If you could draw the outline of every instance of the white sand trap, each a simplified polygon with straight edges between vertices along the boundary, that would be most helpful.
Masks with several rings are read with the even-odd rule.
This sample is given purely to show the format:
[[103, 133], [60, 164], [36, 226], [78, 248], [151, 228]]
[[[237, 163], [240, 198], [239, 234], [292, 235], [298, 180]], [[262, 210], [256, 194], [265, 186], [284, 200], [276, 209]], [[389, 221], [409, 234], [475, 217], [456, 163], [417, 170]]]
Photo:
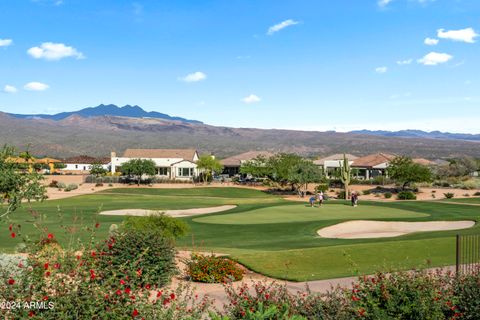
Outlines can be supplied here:
[[368, 238], [394, 237], [416, 232], [439, 231], [464, 229], [469, 228], [475, 225], [475, 221], [441, 221], [419, 222], [396, 222], [378, 221], [354, 220], [341, 223], [318, 230], [317, 234], [325, 238], [357, 239]]
[[221, 206], [202, 208], [186, 209], [176, 210], [157, 210], [135, 209], [127, 209], [103, 211], [98, 214], [105, 215], [112, 215], [119, 216], [123, 215], [136, 216], [146, 216], [158, 214], [163, 213], [172, 217], [186, 217], [199, 215], [211, 213], [215, 213], [224, 211], [232, 209], [236, 207], [236, 205], [225, 205]]

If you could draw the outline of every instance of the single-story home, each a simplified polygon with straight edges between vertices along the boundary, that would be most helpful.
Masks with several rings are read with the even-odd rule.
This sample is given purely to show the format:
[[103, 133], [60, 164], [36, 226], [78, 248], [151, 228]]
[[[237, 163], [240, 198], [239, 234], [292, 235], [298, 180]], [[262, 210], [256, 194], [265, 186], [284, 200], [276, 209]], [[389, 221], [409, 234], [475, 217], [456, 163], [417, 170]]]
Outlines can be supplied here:
[[156, 173], [157, 176], [162, 178], [176, 180], [191, 180], [199, 175], [199, 171], [196, 164], [199, 158], [198, 152], [194, 149], [126, 149], [122, 156], [117, 156], [115, 152], [111, 152], [111, 172], [114, 173], [120, 170], [121, 165], [133, 159], [146, 159], [151, 160], [155, 163], [157, 172]]
[[227, 158], [220, 161], [224, 168], [222, 174], [228, 175], [230, 177], [240, 174], [240, 168], [245, 161], [250, 161], [260, 156], [268, 158], [274, 155], [273, 153], [266, 151], [249, 151], [244, 153]]
[[[331, 177], [337, 169], [338, 171], [343, 164], [344, 158], [344, 154], [334, 154], [334, 155], [329, 156], [316, 160], [313, 161], [313, 163], [319, 166], [324, 172], [324, 173], [327, 177]], [[347, 159], [350, 165], [352, 165], [353, 161], [358, 158], [357, 156], [350, 154], [345, 154], [345, 156]]]
[[64, 173], [81, 174], [88, 174], [93, 164], [101, 164], [105, 170], [110, 170], [110, 158], [105, 157], [101, 158], [97, 158], [85, 155], [80, 155], [82, 156], [77, 156], [68, 158], [63, 161], [65, 168], [59, 170]]
[[389, 162], [397, 156], [393, 155], [384, 153], [376, 153], [378, 154], [373, 154], [362, 157], [357, 158], [352, 162], [351, 167], [352, 169], [356, 169], [356, 177], [362, 179], [368, 180], [374, 178], [378, 176], [386, 176], [386, 170], [389, 165]]

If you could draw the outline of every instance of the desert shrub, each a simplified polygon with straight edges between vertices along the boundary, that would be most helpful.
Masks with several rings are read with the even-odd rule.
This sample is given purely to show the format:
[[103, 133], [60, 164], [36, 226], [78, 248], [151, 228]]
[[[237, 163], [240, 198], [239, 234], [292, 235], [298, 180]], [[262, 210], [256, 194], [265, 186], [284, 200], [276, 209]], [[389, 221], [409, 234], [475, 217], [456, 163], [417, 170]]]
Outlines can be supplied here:
[[397, 199], [402, 200], [416, 200], [416, 194], [411, 191], [402, 191], [397, 194]]
[[49, 184], [49, 187], [56, 188], [58, 188], [58, 183], [60, 183], [56, 180], [52, 180]]
[[229, 280], [238, 281], [243, 278], [243, 270], [233, 261], [224, 257], [218, 257], [213, 255], [208, 255], [192, 254], [191, 259], [187, 264], [187, 273], [192, 281], [208, 283], [222, 283]]
[[327, 192], [329, 188], [328, 184], [320, 184], [316, 186], [315, 189], [316, 192]]
[[105, 185], [102, 183], [97, 183], [96, 182], [95, 187], [101, 187]]
[[170, 282], [171, 277], [177, 273], [175, 261], [175, 250], [172, 238], [165, 237], [159, 232], [155, 230], [149, 230], [129, 229], [119, 228], [121, 229], [104, 242], [98, 249], [102, 258], [98, 261], [106, 276], [110, 278], [116, 278], [117, 282], [128, 277], [133, 286], [144, 285], [150, 285], [163, 286]]
[[386, 192], [385, 191], [384, 196], [386, 199], [390, 199], [392, 197], [392, 193], [390, 192]]
[[475, 196], [480, 196], [480, 191], [479, 193], [478, 191], [473, 194]]
[[463, 181], [465, 182], [460, 183], [460, 188], [466, 190], [470, 190], [479, 189], [480, 187], [480, 182], [477, 181], [479, 180], [470, 179], [472, 180]]
[[109, 187], [113, 187], [113, 184], [111, 183], [108, 184]]
[[170, 217], [166, 215], [162, 214], [152, 215], [141, 217], [132, 217], [130, 216], [126, 217], [123, 223], [123, 228], [126, 230], [130, 230], [134, 231], [136, 230], [143, 231], [148, 230], [153, 232], [157, 232], [163, 236], [171, 239], [175, 239], [186, 235], [189, 230], [188, 225], [184, 221]]
[[404, 272], [389, 274], [378, 273], [372, 277], [361, 277], [350, 292], [351, 308], [357, 311], [357, 318], [379, 319], [445, 319], [454, 316], [454, 312], [451, 294], [449, 290], [449, 285], [453, 278], [447, 277], [440, 274], [416, 271], [412, 272]]
[[447, 199], [450, 199], [454, 197], [455, 195], [454, 193], [448, 192], [449, 193], [444, 193], [444, 197]]
[[74, 184], [70, 184], [65, 187], [64, 191], [68, 192], [74, 190], [78, 189], [78, 185], [73, 183]]
[[66, 184], [62, 182], [57, 182], [57, 188], [60, 189], [64, 189], [66, 188]]
[[371, 194], [371, 190], [363, 190], [362, 194], [363, 192], [363, 195], [370, 195]]
[[[345, 199], [345, 191], [343, 190], [339, 191], [337, 193], [337, 198], [340, 199]], [[351, 195], [351, 191], [349, 191], [349, 196]]]

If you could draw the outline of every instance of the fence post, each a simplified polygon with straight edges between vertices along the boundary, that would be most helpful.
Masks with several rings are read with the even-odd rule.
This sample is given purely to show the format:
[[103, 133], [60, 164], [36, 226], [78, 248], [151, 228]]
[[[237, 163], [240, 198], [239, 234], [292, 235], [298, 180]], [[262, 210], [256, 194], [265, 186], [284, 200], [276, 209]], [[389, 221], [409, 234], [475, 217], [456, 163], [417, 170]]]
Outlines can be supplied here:
[[460, 253], [461, 249], [461, 237], [458, 233], [456, 236], [456, 275], [459, 275], [460, 267], [460, 262], [461, 257]]

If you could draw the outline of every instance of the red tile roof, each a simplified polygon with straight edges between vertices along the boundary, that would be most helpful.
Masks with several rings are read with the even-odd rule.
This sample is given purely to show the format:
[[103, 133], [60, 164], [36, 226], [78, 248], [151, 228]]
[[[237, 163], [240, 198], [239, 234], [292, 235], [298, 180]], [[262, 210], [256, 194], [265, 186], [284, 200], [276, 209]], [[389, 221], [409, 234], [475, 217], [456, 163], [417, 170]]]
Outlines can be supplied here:
[[376, 153], [378, 154], [373, 154], [358, 158], [353, 161], [352, 166], [353, 167], [372, 167], [377, 166], [383, 163], [387, 163], [395, 158], [395, 155], [388, 154], [382, 153]]

